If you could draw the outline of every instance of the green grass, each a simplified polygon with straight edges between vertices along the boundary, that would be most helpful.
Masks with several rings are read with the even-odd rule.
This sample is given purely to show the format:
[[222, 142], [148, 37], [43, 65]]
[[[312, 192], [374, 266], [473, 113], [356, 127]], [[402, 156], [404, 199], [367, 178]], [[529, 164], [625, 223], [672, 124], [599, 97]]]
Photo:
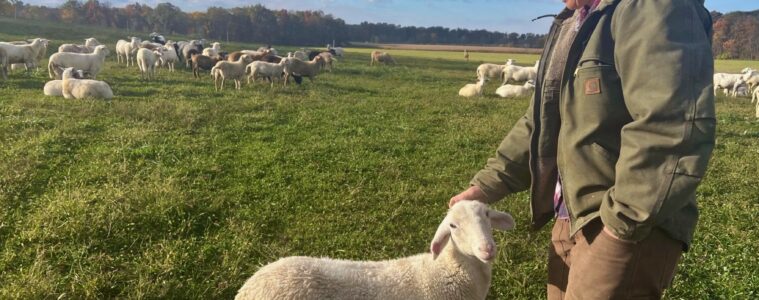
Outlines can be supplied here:
[[[463, 84], [473, 82], [475, 64], [438, 52], [406, 51], [397, 53], [398, 67], [369, 67], [367, 53], [351, 49], [334, 72], [321, 75], [316, 83], [271, 89], [263, 84], [216, 93], [209, 78], [195, 81], [189, 71], [161, 72], [158, 82], [140, 82], [136, 69], [115, 65], [112, 57], [99, 79], [109, 82], [117, 96], [112, 102], [67, 100], [41, 96], [46, 74], [27, 76], [15, 72], [0, 87], [0, 298], [139, 298], [216, 299], [231, 298], [244, 280], [265, 264], [288, 255], [307, 255], [354, 259], [388, 259], [425, 251], [450, 197], [464, 188], [526, 108], [528, 99], [502, 100], [491, 95], [496, 85], [489, 85], [486, 98], [462, 99], [455, 95]], [[702, 213], [695, 242], [683, 260], [668, 299], [750, 299], [758, 297], [759, 209], [756, 163], [759, 159], [759, 125], [747, 100], [719, 98], [718, 103], [718, 139], [709, 175], [698, 191]], [[498, 204], [496, 208], [513, 213], [519, 225], [515, 231], [495, 234], [500, 253], [495, 265], [491, 299], [543, 299], [548, 231], [530, 232], [527, 194], [519, 193]], [[58, 43], [94, 35], [111, 44], [124, 34], [110, 30], [75, 26], [61, 30], [44, 25], [0, 19], [0, 39], [20, 39], [42, 34]], [[728, 70], [745, 64], [719, 61], [717, 69]], [[512, 56], [495, 55], [496, 62]]]

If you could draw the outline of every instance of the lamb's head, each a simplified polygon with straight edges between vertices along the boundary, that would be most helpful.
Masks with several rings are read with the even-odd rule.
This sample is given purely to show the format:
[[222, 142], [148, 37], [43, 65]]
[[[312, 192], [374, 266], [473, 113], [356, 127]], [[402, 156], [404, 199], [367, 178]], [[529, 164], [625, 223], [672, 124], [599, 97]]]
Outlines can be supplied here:
[[95, 48], [94, 53], [99, 55], [108, 56], [110, 52], [109, 51], [106, 45], [100, 45], [96, 47]]
[[95, 39], [97, 38], [91, 37], [93, 38], [89, 38], [85, 39], [85, 46], [90, 47], [92, 47], [100, 45], [100, 43]]
[[[75, 75], [76, 73], [74, 68], [72, 67], [67, 68], [63, 69], [62, 75], [62, 79], [65, 80], [69, 79], [76, 78], [77, 75]], [[78, 74], [81, 75], [81, 74], [82, 73]]]
[[452, 246], [465, 255], [475, 257], [484, 263], [491, 263], [495, 257], [496, 248], [491, 229], [506, 230], [514, 228], [515, 222], [510, 214], [490, 209], [486, 204], [476, 201], [460, 201], [449, 210], [447, 215], [439, 226], [433, 239], [430, 247], [433, 258], [437, 258], [448, 243], [452, 239]]

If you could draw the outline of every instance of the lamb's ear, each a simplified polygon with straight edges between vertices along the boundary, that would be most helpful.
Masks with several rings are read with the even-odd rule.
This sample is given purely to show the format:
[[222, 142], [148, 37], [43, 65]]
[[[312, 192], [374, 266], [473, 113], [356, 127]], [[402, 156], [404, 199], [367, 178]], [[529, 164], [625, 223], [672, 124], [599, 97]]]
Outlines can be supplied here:
[[447, 216], [441, 223], [438, 228], [432, 241], [430, 246], [430, 250], [433, 256], [433, 260], [436, 259], [448, 242], [451, 233], [449, 225], [449, 219]]
[[515, 226], [515, 222], [513, 218], [510, 214], [503, 212], [493, 210], [489, 210], [489, 217], [491, 222], [491, 226], [495, 229], [503, 231], [513, 229]]

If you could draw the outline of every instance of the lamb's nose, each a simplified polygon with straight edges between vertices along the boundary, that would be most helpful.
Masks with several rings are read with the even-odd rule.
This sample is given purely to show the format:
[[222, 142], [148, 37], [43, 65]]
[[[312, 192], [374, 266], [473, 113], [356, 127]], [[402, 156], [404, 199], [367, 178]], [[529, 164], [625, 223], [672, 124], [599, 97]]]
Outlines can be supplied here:
[[494, 248], [492, 244], [487, 244], [479, 247], [478, 246], [478, 250], [487, 255], [488, 258], [492, 258], [494, 253]]

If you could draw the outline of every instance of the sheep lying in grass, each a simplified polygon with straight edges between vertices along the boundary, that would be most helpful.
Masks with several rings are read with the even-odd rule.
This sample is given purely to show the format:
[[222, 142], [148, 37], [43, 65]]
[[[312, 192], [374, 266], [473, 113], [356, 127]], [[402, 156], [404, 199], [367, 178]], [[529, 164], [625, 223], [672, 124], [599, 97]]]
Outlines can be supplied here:
[[155, 78], [155, 67], [159, 62], [159, 60], [162, 55], [162, 46], [156, 50], [151, 50], [147, 48], [140, 48], [137, 52], [137, 62], [140, 72], [141, 79], [150, 80]]
[[213, 77], [216, 91], [219, 91], [223, 90], [225, 80], [234, 80], [236, 89], [241, 89], [242, 85], [242, 81], [245, 77], [246, 71], [246, 66], [252, 62], [252, 59], [247, 55], [242, 55], [239, 60], [235, 62], [223, 61], [219, 61], [211, 70], [211, 74]]
[[261, 61], [255, 61], [249, 64], [246, 68], [246, 74], [248, 74], [248, 84], [252, 83], [251, 82], [251, 78], [254, 81], [259, 78], [267, 78], [270, 82], [273, 88], [274, 84], [273, 78], [281, 79], [284, 72], [285, 64], [285, 60], [280, 60], [280, 63], [272, 63]]
[[376, 51], [371, 52], [371, 60], [370, 65], [372, 65], [373, 66], [375, 62], [379, 64], [383, 64], [394, 65], [396, 64], [396, 62], [392, 56], [388, 53], [374, 50]]
[[507, 84], [509, 81], [520, 82], [531, 80], [536, 80], [539, 61], [536, 61], [534, 66], [529, 67], [525, 67], [513, 65], [508, 65], [504, 66], [501, 76], [503, 80], [502, 86], [503, 85]]
[[500, 87], [496, 90], [496, 94], [503, 98], [512, 98], [525, 97], [531, 95], [531, 94], [535, 87], [534, 83], [532, 81], [528, 81], [523, 85], [513, 85], [507, 84]]
[[41, 50], [47, 47], [47, 40], [39, 38], [35, 38], [30, 44], [15, 45], [11, 43], [0, 42], [0, 48], [4, 49], [6, 54], [7, 64], [13, 64], [20, 63], [25, 65], [28, 73], [32, 67], [38, 66], [38, 57]]
[[58, 48], [58, 52], [82, 53], [92, 53], [97, 46], [101, 45], [101, 43], [97, 41], [94, 37], [85, 39], [85, 43], [83, 45], [71, 44], [63, 44]]
[[463, 87], [459, 90], [459, 94], [460, 96], [469, 98], [470, 97], [478, 96], [482, 95], [482, 91], [485, 81], [485, 79], [481, 79], [475, 84], [468, 84]]
[[[63, 97], [62, 85], [62, 80], [53, 80], [46, 83], [43, 89], [44, 95], [48, 96]], [[83, 79], [87, 76], [83, 71], [79, 70], [72, 70], [72, 76], [77, 79]], [[62, 70], [56, 71], [62, 75], [65, 70], [61, 69]]]
[[311, 82], [313, 82], [315, 77], [320, 71], [323, 66], [324, 62], [322, 56], [317, 56], [311, 61], [305, 62], [299, 59], [295, 58], [285, 58], [283, 59], [285, 67], [284, 68], [285, 74], [284, 85], [287, 86], [290, 77], [295, 76], [308, 77]]
[[389, 299], [437, 300], [444, 299], [486, 299], [491, 281], [492, 263], [496, 254], [496, 247], [491, 229], [506, 230], [514, 228], [514, 220], [509, 214], [489, 209], [487, 205], [474, 201], [461, 201], [451, 208], [439, 226], [431, 243], [430, 253], [386, 261], [350, 261], [325, 258], [297, 257], [287, 257], [263, 267], [244, 283], [236, 295], [235, 300], [260, 300], [277, 299], [281, 300], [360, 299], [372, 300]]
[[105, 45], [101, 45], [96, 47], [94, 52], [89, 54], [77, 53], [56, 53], [50, 56], [48, 67], [48, 71], [51, 79], [60, 79], [55, 77], [54, 71], [54, 67], [66, 68], [70, 67], [82, 70], [92, 75], [94, 80], [104, 66], [105, 59], [109, 52]]
[[65, 99], [83, 99], [87, 98], [102, 99], [110, 99], [113, 97], [113, 93], [109, 85], [102, 81], [83, 79], [76, 79], [74, 76], [74, 68], [67, 68], [63, 71], [62, 80], [62, 92]]

